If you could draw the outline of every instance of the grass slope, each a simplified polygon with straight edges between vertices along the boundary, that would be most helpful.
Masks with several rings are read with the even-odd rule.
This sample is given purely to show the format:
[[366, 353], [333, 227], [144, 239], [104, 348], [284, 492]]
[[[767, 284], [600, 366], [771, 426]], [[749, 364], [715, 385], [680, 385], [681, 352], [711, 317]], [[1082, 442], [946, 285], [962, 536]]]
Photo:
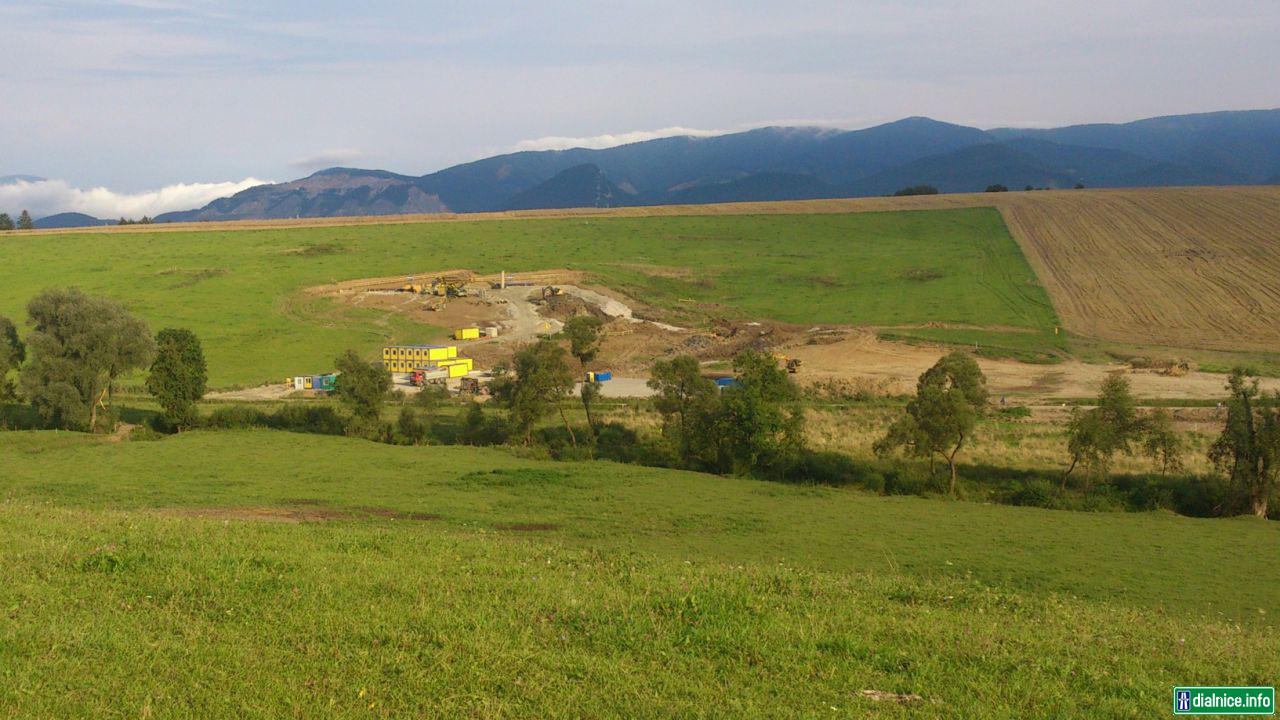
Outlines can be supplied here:
[[[1273, 566], [1280, 535], [1267, 523], [1057, 513], [857, 494], [596, 463], [558, 464], [521, 460], [503, 452], [460, 448], [402, 448], [262, 431], [190, 434], [158, 442], [109, 444], [68, 433], [0, 433], [7, 473], [0, 502], [0, 559], [8, 578], [0, 587], [0, 714], [19, 717], [120, 716], [848, 717], [866, 715], [984, 717], [1146, 717], [1168, 712], [1170, 686], [1189, 683], [1271, 684], [1280, 671], [1280, 646], [1269, 624], [1280, 595]], [[298, 524], [241, 519], [269, 505], [351, 517]], [[859, 697], [860, 689], [920, 694], [923, 700], [900, 706]], [[493, 529], [505, 523], [557, 524], [556, 530], [528, 533]], [[388, 509], [438, 513], [439, 520], [389, 519]]]
[[[980, 208], [942, 211], [808, 215], [556, 219], [156, 233], [61, 234], [0, 237], [6, 261], [0, 268], [0, 314], [21, 319], [25, 300], [46, 286], [73, 285], [122, 300], [156, 327], [183, 326], [195, 330], [204, 341], [214, 385], [253, 384], [293, 374], [325, 370], [342, 349], [355, 346], [370, 353], [385, 340], [426, 340], [430, 332], [410, 322], [370, 312], [338, 311], [328, 302], [301, 295], [302, 288], [348, 279], [460, 267], [486, 272], [527, 270], [569, 265], [662, 309], [679, 321], [696, 322], [717, 314], [806, 322], [908, 327], [932, 323], [1008, 328], [995, 339], [1012, 349], [1059, 352], [1063, 346], [1051, 332], [1057, 321], [1047, 297], [995, 210]], [[691, 268], [689, 277], [666, 277], [636, 269], [639, 264]], [[973, 340], [972, 330], [930, 328], [930, 336], [964, 342]]]
[[[793, 486], [610, 463], [552, 463], [521, 459], [503, 450], [460, 447], [399, 448], [352, 439], [262, 431], [192, 432], [160, 441], [106, 444], [69, 433], [0, 433], [0, 451], [7, 455], [5, 497], [91, 508], [371, 507], [437, 515], [447, 524], [493, 528], [504, 524], [556, 526], [549, 536], [587, 547], [649, 550], [676, 558], [709, 557], [726, 562], [786, 563], [833, 571], [898, 571], [920, 576], [971, 579], [1019, 590], [1049, 591], [1251, 622], [1280, 616], [1280, 576], [1270, 563], [1280, 552], [1280, 525], [1246, 520], [1202, 520], [1163, 514], [1074, 513], [899, 497], [885, 498], [842, 489]], [[1249, 579], [1248, 583], [1222, 582], [1224, 577]]]

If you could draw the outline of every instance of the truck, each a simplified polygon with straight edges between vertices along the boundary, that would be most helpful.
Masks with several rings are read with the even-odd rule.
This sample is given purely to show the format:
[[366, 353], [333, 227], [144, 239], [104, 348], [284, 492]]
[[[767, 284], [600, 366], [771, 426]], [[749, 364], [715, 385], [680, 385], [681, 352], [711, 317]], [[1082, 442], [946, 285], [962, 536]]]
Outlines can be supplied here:
[[430, 383], [443, 383], [449, 375], [448, 369], [435, 369], [435, 370], [419, 368], [412, 371], [409, 375], [409, 385], [416, 387], [422, 387]]

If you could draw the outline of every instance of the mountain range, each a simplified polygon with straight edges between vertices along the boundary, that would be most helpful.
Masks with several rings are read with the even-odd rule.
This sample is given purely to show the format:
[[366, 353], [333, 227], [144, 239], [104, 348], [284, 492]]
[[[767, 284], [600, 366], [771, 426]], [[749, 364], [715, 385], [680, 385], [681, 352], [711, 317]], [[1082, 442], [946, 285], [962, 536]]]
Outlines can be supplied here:
[[457, 212], [804, 199], [884, 195], [909, 186], [932, 185], [942, 192], [980, 191], [997, 183], [1011, 188], [1128, 187], [1280, 183], [1280, 110], [1253, 110], [1161, 117], [1120, 124], [1090, 124], [1048, 129], [1002, 128], [986, 130], [916, 117], [855, 131], [808, 127], [770, 127], [710, 137], [669, 137], [608, 148], [518, 152], [486, 158], [421, 176], [352, 168], [331, 168], [291, 182], [254, 187], [194, 210], [162, 214], [157, 222]]

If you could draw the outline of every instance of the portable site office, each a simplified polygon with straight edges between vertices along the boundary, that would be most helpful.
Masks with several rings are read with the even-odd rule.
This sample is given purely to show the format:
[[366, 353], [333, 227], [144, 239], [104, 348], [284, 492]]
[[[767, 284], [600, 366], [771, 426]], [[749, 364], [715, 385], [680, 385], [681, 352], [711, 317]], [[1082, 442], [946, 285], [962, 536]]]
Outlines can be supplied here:
[[389, 372], [411, 372], [415, 369], [426, 364], [458, 358], [457, 346], [427, 345], [414, 345], [412, 346], [388, 346], [383, 348], [383, 363]]

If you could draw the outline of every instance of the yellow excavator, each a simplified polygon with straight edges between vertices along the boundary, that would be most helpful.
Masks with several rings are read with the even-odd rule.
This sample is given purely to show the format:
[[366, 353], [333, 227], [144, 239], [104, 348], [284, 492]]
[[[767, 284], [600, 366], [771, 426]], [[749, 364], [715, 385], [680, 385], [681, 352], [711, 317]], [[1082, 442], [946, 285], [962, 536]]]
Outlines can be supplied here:
[[781, 354], [776, 354], [774, 356], [781, 365], [785, 368], [786, 372], [793, 374], [797, 373], [802, 361], [798, 358], [790, 358]]

